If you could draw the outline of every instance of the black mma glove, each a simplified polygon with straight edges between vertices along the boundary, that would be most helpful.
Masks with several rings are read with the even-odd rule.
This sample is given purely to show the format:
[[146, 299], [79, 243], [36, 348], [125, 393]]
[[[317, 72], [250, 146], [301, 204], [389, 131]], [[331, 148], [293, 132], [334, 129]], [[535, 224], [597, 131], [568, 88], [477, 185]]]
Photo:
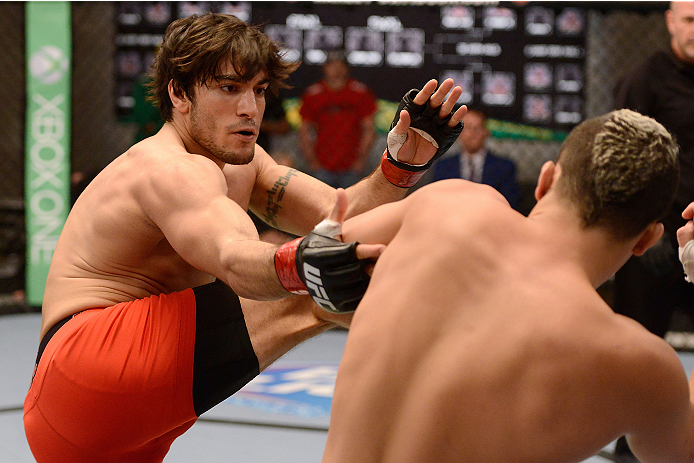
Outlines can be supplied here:
[[298, 238], [281, 246], [275, 253], [275, 265], [278, 276], [284, 288], [295, 294], [311, 294], [315, 302], [326, 311], [337, 313], [343, 313], [355, 311], [367, 288], [370, 278], [366, 272], [367, 260], [358, 260], [356, 254], [357, 242], [347, 243], [313, 232], [302, 238]]
[[463, 129], [462, 121], [452, 127], [447, 126], [454, 111], [442, 119], [438, 116], [441, 106], [431, 107], [430, 99], [420, 105], [414, 102], [415, 96], [419, 93], [419, 89], [412, 89], [402, 98], [391, 125], [391, 132], [399, 120], [400, 113], [403, 109], [407, 110], [411, 118], [410, 128], [418, 129], [428, 135], [430, 139], [423, 135], [438, 148], [437, 152], [426, 164], [418, 166], [404, 163], [397, 161], [388, 148], [387, 153], [387, 160], [397, 168], [412, 172], [420, 172], [425, 171], [452, 146], [459, 136]]

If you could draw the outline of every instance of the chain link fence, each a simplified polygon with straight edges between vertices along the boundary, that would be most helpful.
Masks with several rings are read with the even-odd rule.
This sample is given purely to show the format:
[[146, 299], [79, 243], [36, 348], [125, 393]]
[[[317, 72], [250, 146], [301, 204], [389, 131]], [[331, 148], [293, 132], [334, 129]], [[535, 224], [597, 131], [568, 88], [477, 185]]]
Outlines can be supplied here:
[[[87, 172], [100, 169], [130, 146], [136, 129], [117, 120], [114, 101], [115, 5], [111, 2], [73, 2], [72, 6], [73, 28], [72, 124], [71, 155], [73, 170]], [[656, 50], [666, 48], [669, 40], [663, 15], [667, 2], [654, 11], [632, 10], [589, 10], [586, 46], [585, 117], [592, 117], [612, 110], [615, 90], [623, 76]], [[24, 2], [0, 2], [0, 46], [3, 51], [0, 61], [0, 85], [3, 103], [0, 107], [0, 173], [0, 214], [6, 219], [21, 210], [23, 197], [25, 109]], [[561, 143], [554, 142], [502, 139], [492, 139], [490, 143], [493, 150], [514, 160], [518, 166], [519, 179], [530, 196], [541, 166], [546, 160], [555, 159]], [[296, 132], [275, 141], [274, 148], [298, 158]], [[372, 157], [372, 167], [376, 166], [385, 146], [384, 137], [380, 137], [375, 144]], [[12, 272], [3, 272], [3, 266], [10, 262], [19, 272], [21, 265], [0, 255], [0, 278]], [[0, 227], [18, 227], [22, 220], [0, 220]], [[0, 253], [7, 253], [8, 243], [0, 243]], [[0, 233], [0, 240], [9, 235]], [[620, 8], [617, 1], [613, 8]]]
[[24, 48], [25, 44], [24, 33], [24, 5], [20, 2], [1, 2], [0, 7], [0, 27], [3, 32], [0, 36], [0, 48], [3, 52], [0, 56], [0, 82], [2, 105], [0, 105], [0, 141], [0, 172], [2, 172], [2, 181], [0, 181], [0, 199], [11, 199], [18, 200], [22, 198], [23, 182], [24, 115], [25, 107]]

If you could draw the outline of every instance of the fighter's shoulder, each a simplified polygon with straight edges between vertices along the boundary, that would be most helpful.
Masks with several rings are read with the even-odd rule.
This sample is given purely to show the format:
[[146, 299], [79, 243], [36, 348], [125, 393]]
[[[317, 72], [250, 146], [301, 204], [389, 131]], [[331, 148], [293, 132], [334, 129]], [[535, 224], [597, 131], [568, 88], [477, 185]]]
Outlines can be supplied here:
[[[513, 212], [504, 197], [491, 187], [459, 179], [448, 179], [431, 183], [417, 190], [407, 197], [407, 201], [402, 224], [409, 224], [416, 228], [426, 227], [434, 229], [441, 233], [445, 230], [449, 230], [452, 236], [462, 239], [490, 226], [498, 227], [501, 222], [507, 223], [511, 218], [506, 212]], [[496, 224], [489, 225], [493, 217]]]
[[[646, 387], [667, 388], [673, 385], [667, 383], [667, 378], [683, 378], [684, 372], [680, 359], [674, 349], [663, 339], [651, 333], [638, 323], [631, 319], [615, 314], [613, 328], [602, 337], [604, 349], [613, 353], [617, 363], [623, 366], [622, 373], [629, 379]], [[653, 380], [658, 384], [647, 384]], [[614, 375], [620, 370], [613, 370]]]
[[221, 169], [212, 160], [201, 155], [192, 154], [177, 146], [151, 144], [142, 146], [136, 145], [124, 154], [128, 157], [128, 162], [135, 166], [136, 174], [140, 179], [139, 183], [142, 189], [149, 190], [153, 193], [184, 193], [190, 194], [209, 188], [225, 188], [226, 183]]
[[648, 332], [645, 328], [636, 326], [636, 322], [630, 321], [633, 329], [623, 332], [626, 336], [613, 337], [609, 342], [613, 350], [619, 353], [609, 365], [597, 366], [594, 370], [602, 390], [606, 392], [614, 392], [619, 399], [619, 414], [623, 427], [622, 432], [628, 434], [631, 447], [640, 455], [644, 455], [644, 461], [650, 456], [660, 455], [659, 461], [691, 461], [682, 457], [683, 454], [690, 455], [689, 451], [692, 428], [692, 407], [687, 376], [679, 357], [672, 347], [664, 340]]
[[492, 187], [484, 184], [476, 183], [461, 179], [445, 179], [428, 184], [414, 192], [411, 197], [419, 201], [439, 201], [443, 202], [474, 201], [477, 203], [490, 201], [492, 206], [501, 207], [508, 206], [508, 203], [500, 193]]
[[678, 355], [672, 347], [664, 340], [650, 333], [646, 332], [631, 344], [631, 351], [626, 362], [624, 381], [626, 391], [633, 404], [630, 408], [637, 414], [635, 422], [643, 424], [651, 423], [660, 428], [672, 425], [674, 420], [683, 419], [682, 413], [688, 413], [691, 408], [689, 387], [686, 373]]

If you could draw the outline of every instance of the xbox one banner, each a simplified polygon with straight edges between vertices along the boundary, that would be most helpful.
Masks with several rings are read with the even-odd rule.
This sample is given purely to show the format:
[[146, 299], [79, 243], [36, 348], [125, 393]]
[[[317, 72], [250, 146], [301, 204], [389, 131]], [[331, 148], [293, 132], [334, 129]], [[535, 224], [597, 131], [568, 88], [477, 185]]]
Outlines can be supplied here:
[[26, 2], [26, 115], [25, 138], [25, 202], [27, 245], [26, 276], [27, 301], [34, 306], [42, 305], [45, 283], [53, 252], [70, 208], [70, 155], [71, 41], [71, 15], [69, 2]]

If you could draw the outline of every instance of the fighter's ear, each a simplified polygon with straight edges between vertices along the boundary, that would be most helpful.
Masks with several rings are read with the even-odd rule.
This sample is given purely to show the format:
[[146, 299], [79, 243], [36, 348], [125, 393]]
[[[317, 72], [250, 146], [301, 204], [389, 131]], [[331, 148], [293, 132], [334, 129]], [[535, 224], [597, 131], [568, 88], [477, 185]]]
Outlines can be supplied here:
[[546, 161], [543, 165], [540, 172], [534, 194], [535, 199], [538, 201], [547, 193], [553, 184], [555, 180], [555, 172], [560, 168], [551, 161]]
[[181, 86], [172, 79], [168, 85], [168, 94], [174, 108], [181, 113], [184, 114], [188, 113], [191, 105], [190, 100]]
[[664, 232], [664, 225], [659, 222], [653, 222], [645, 230], [633, 248], [632, 253], [636, 256], [641, 256], [652, 246], [660, 240]]

